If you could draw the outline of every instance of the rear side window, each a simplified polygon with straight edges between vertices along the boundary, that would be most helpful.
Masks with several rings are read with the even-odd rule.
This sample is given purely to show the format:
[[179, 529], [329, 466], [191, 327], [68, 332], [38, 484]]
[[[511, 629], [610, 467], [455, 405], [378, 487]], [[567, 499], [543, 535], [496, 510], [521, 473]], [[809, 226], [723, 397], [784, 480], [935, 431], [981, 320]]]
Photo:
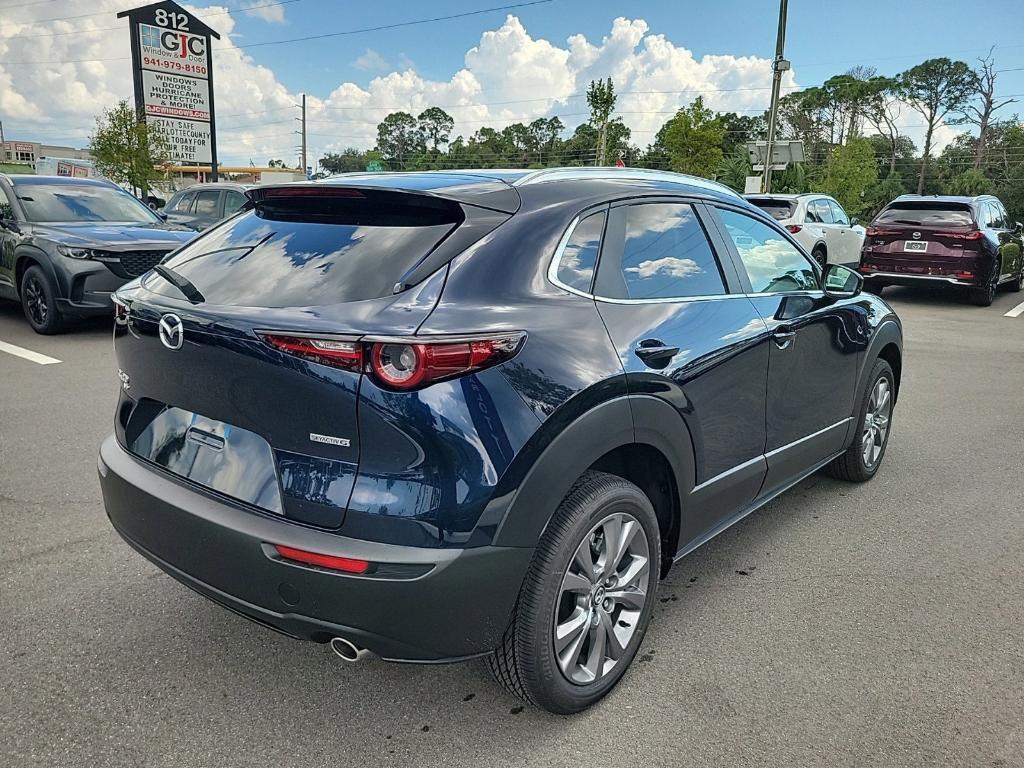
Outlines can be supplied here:
[[774, 293], [804, 290], [815, 290], [819, 288], [815, 272], [808, 259], [779, 233], [769, 226], [746, 215], [720, 208], [719, 213], [729, 236], [735, 245], [750, 281], [753, 293]]
[[[300, 196], [267, 200], [253, 209], [216, 226], [178, 251], [166, 264], [192, 282], [211, 304], [262, 307], [315, 306], [376, 298], [392, 294], [394, 285], [462, 221], [461, 208], [455, 203], [425, 196], [368, 190], [345, 197]], [[164, 281], [151, 276], [145, 283], [147, 289], [176, 298], [180, 294]]]
[[234, 190], [228, 190], [225, 194], [224, 212], [225, 216], [233, 214], [240, 210], [246, 204], [247, 200], [244, 194]]
[[606, 252], [621, 253], [619, 258], [609, 258], [607, 270], [603, 260], [599, 291], [603, 297], [638, 300], [694, 297], [727, 293], [721, 272], [704, 230], [692, 206], [684, 203], [645, 203], [612, 208], [606, 238]]
[[567, 240], [560, 257], [557, 270], [557, 278], [563, 284], [583, 292], [590, 292], [604, 228], [605, 211], [589, 215], [579, 221]]
[[795, 211], [796, 205], [795, 201], [791, 201], [765, 198], [748, 198], [749, 202], [761, 209], [774, 218], [781, 221], [791, 217]]
[[203, 191], [198, 194], [194, 210], [194, 213], [199, 216], [217, 216], [220, 194], [220, 190], [213, 191]]
[[898, 224], [927, 227], [968, 227], [973, 226], [972, 214], [968, 206], [964, 204], [933, 202], [906, 202], [894, 204], [882, 211], [875, 220], [875, 224]]
[[819, 223], [834, 223], [832, 212], [827, 200], [823, 199], [817, 199], [812, 201], [808, 205], [808, 209], [807, 221]]
[[845, 212], [837, 202], [830, 200], [829, 205], [832, 211], [834, 223], [843, 226], [849, 226], [850, 222]]
[[186, 193], [180, 196], [171, 208], [174, 211], [180, 213], [187, 213], [190, 209], [196, 195], [193, 191], [189, 193]]

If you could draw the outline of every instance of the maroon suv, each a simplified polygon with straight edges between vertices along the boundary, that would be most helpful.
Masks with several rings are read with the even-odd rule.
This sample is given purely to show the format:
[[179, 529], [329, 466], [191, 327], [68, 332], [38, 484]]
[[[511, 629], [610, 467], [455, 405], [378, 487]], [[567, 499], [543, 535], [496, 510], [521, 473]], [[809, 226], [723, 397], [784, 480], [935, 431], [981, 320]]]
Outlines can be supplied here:
[[865, 280], [865, 288], [877, 294], [887, 285], [950, 284], [966, 288], [972, 301], [981, 306], [991, 305], [999, 285], [1005, 285], [1013, 292], [1021, 289], [1024, 266], [1021, 222], [1011, 223], [1001, 202], [993, 196], [964, 197], [903, 195], [897, 198], [885, 207], [866, 230], [859, 269]]

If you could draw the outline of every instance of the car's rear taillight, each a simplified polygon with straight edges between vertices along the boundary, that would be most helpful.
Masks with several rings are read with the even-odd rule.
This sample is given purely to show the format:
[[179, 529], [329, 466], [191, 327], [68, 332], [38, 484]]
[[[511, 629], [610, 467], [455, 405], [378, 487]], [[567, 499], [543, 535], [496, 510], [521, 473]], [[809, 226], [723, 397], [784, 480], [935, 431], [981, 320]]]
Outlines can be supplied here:
[[283, 352], [324, 365], [354, 371], [361, 371], [363, 362], [363, 345], [357, 341], [345, 340], [329, 337], [298, 336], [272, 333], [260, 333], [261, 338], [269, 345]]
[[372, 337], [358, 340], [347, 340], [326, 336], [300, 336], [285, 333], [259, 332], [265, 343], [285, 353], [320, 364], [352, 371], [363, 371], [371, 375], [384, 388], [395, 390], [413, 390], [440, 381], [478, 371], [509, 360], [518, 353], [525, 339], [525, 333], [485, 334], [478, 336], [442, 337], [435, 339], [417, 337], [399, 338]]
[[947, 231], [934, 232], [934, 235], [948, 238], [958, 240], [976, 241], [982, 239], [983, 233], [978, 230], [972, 230], [967, 232]]
[[789, 224], [791, 225], [786, 225], [786, 229], [792, 234], [796, 234], [800, 232], [802, 228], [801, 225], [793, 224]]
[[506, 335], [459, 339], [450, 341], [386, 340], [372, 342], [369, 346], [368, 368], [376, 380], [386, 388], [404, 390], [415, 389], [439, 381], [478, 371], [511, 359], [519, 350], [525, 337], [521, 332]]

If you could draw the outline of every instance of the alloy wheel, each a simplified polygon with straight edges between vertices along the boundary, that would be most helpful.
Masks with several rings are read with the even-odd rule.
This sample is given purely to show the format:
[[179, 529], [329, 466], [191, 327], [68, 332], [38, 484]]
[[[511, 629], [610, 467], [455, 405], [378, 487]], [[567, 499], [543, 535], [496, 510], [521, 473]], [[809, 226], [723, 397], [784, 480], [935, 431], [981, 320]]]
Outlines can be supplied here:
[[612, 670], [625, 653], [635, 633], [648, 597], [650, 577], [650, 553], [646, 535], [639, 521], [629, 513], [619, 512], [610, 515], [595, 525], [580, 543], [563, 577], [555, 610], [553, 641], [557, 663], [566, 680], [578, 685], [587, 685], [598, 681]]
[[48, 314], [48, 307], [43, 286], [35, 276], [31, 276], [25, 281], [24, 292], [25, 303], [31, 319], [34, 324], [38, 326], [45, 326]]
[[878, 461], [884, 448], [889, 428], [889, 423], [891, 415], [891, 389], [889, 380], [883, 376], [876, 381], [871, 393], [864, 418], [862, 441], [863, 460], [866, 468], [870, 469], [874, 468]]

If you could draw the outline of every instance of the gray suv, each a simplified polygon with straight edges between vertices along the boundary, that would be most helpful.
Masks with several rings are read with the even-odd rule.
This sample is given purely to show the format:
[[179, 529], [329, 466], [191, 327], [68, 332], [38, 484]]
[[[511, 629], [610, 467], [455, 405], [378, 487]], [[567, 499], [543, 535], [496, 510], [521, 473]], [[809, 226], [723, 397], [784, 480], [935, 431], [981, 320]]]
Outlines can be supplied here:
[[251, 186], [240, 184], [219, 182], [191, 186], [174, 194], [164, 207], [163, 212], [170, 222], [201, 231], [242, 209], [247, 202], [246, 191]]
[[68, 319], [99, 315], [113, 315], [111, 292], [150, 269], [172, 251], [195, 236], [195, 232], [166, 222], [134, 196], [108, 181], [72, 177], [0, 174], [0, 299], [19, 301], [32, 328], [40, 334], [57, 333]]

